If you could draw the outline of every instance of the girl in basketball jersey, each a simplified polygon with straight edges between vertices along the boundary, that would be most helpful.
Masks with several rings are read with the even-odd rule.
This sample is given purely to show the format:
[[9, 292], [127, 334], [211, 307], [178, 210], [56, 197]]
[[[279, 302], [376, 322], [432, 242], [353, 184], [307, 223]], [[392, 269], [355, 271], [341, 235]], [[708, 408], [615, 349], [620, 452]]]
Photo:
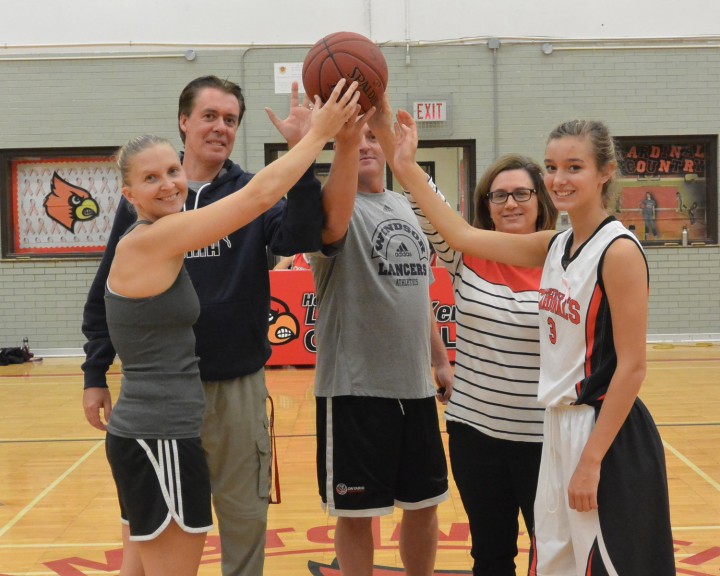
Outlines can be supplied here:
[[324, 106], [317, 99], [309, 130], [305, 137], [286, 155], [259, 172], [245, 187], [221, 200], [198, 210], [182, 211], [188, 193], [186, 177], [176, 151], [167, 140], [153, 136], [136, 137], [120, 149], [117, 159], [122, 178], [122, 193], [137, 213], [138, 219], [118, 243], [106, 286], [105, 299], [110, 338], [122, 362], [122, 387], [107, 426], [106, 451], [117, 488], [121, 512], [124, 551], [121, 572], [123, 576], [147, 575], [188, 576], [197, 574], [207, 532], [212, 528], [209, 472], [199, 437], [205, 402], [198, 366], [193, 328], [201, 308], [183, 261], [185, 253], [211, 244], [258, 217], [288, 191], [312, 163], [325, 144], [347, 121], [353, 122], [358, 113], [356, 82], [341, 97], [342, 80]]
[[474, 228], [444, 204], [427, 184], [427, 177], [414, 160], [418, 134], [411, 117], [401, 110], [397, 116], [393, 172], [448, 244], [456, 251], [519, 266], [544, 266], [540, 287], [540, 375], [538, 399], [546, 407], [542, 458], [535, 507], [535, 553], [528, 571], [533, 576], [579, 576], [583, 575], [666, 576], [675, 575], [664, 452], [655, 424], [637, 395], [645, 375], [646, 333], [649, 273], [643, 249], [634, 236], [607, 211], [610, 185], [617, 169], [615, 146], [605, 126], [599, 122], [574, 120], [561, 125], [549, 135], [545, 156], [545, 183], [558, 210], [568, 212], [573, 227], [564, 232], [543, 231], [528, 235], [485, 231]]

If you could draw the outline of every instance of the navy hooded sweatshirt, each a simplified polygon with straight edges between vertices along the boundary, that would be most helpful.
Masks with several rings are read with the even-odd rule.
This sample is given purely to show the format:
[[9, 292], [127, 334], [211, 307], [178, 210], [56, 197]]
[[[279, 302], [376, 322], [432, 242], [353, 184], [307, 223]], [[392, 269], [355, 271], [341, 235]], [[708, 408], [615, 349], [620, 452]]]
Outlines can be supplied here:
[[[262, 215], [213, 245], [186, 255], [185, 264], [201, 303], [200, 317], [194, 327], [201, 379], [205, 381], [227, 380], [251, 374], [262, 368], [270, 356], [271, 350], [267, 338], [270, 304], [267, 246], [274, 254], [284, 255], [320, 250], [323, 219], [320, 184], [311, 168], [301, 178], [286, 197]], [[115, 359], [115, 350], [110, 340], [105, 314], [104, 291], [110, 267], [119, 239], [135, 219], [123, 197], [119, 205], [105, 252], [89, 292], [83, 314], [82, 330], [87, 339], [84, 347], [86, 359], [83, 365], [85, 387], [106, 387], [106, 372]], [[224, 197], [245, 186], [253, 175], [227, 159], [219, 175], [197, 194], [190, 189], [185, 207], [190, 210], [202, 207]]]

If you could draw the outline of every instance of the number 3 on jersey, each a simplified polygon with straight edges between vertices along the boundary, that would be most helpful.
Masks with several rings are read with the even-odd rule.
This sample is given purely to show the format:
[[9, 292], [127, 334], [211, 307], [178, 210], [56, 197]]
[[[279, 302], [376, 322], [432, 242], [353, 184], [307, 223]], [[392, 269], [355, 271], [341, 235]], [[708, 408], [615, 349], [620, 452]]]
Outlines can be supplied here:
[[553, 319], [548, 317], [547, 321], [549, 328], [549, 339], [552, 345], [556, 344], [557, 338], [557, 332], [555, 323]]

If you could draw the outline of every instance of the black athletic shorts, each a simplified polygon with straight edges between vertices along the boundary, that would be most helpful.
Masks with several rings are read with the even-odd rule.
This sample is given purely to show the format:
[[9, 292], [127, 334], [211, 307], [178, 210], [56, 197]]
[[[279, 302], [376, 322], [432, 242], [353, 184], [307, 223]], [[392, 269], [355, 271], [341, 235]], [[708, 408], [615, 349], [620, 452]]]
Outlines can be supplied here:
[[421, 509], [438, 504], [448, 498], [448, 471], [439, 428], [437, 409], [434, 398], [404, 400], [370, 397], [341, 396], [332, 398], [320, 397], [316, 398], [317, 454], [317, 472], [319, 492], [324, 505], [332, 516], [366, 517], [391, 514], [395, 506], [404, 509]]
[[185, 531], [191, 533], [203, 533], [213, 529], [209, 472], [199, 437], [187, 439], [157, 440], [130, 439], [106, 433], [106, 453], [117, 488], [122, 521], [130, 526], [130, 540], [141, 541], [150, 540], [158, 536], [173, 519]]

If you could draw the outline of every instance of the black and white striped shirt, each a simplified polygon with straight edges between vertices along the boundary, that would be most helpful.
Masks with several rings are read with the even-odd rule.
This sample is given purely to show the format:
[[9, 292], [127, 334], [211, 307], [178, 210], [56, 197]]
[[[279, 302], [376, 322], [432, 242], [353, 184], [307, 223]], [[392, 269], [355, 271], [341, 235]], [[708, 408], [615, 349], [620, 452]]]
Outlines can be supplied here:
[[410, 195], [406, 194], [422, 228], [437, 253], [439, 263], [448, 270], [453, 285], [456, 307], [456, 356], [453, 392], [445, 412], [445, 419], [467, 424], [492, 437], [517, 441], [542, 442], [544, 408], [537, 400], [539, 373], [539, 334], [538, 291], [542, 269], [515, 267], [463, 255], [451, 249], [420, 210]]

